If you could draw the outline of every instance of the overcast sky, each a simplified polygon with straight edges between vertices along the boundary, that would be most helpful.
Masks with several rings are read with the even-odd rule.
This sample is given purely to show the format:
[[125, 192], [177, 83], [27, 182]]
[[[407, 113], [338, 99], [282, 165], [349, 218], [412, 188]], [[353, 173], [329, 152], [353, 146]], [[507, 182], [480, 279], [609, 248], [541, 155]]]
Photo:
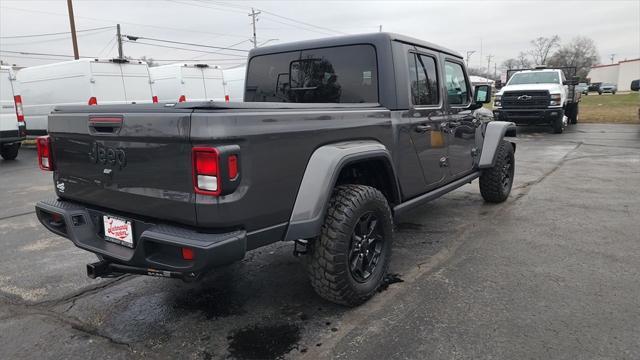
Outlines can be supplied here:
[[[376, 32], [381, 24], [383, 30], [412, 36], [454, 49], [465, 55], [467, 51], [476, 51], [471, 57], [470, 66], [487, 66], [487, 55], [499, 63], [530, 47], [530, 40], [539, 36], [559, 35], [564, 43], [579, 34], [596, 40], [602, 63], [610, 63], [609, 56], [614, 53], [616, 61], [640, 57], [640, 0], [622, 1], [603, 0], [597, 1], [345, 1], [217, 1], [197, 0], [119, 1], [73, 0], [77, 30], [114, 26], [110, 28], [78, 33], [80, 56], [99, 57], [114, 57], [117, 53], [115, 42], [115, 23], [121, 23], [123, 34], [183, 42], [248, 49], [253, 45], [248, 41], [252, 33], [249, 12], [252, 7], [265, 11], [258, 16], [257, 31], [258, 44], [273, 38], [272, 43], [323, 37], [348, 33]], [[59, 61], [65, 58], [30, 54], [14, 54], [5, 51], [73, 55], [69, 34], [36, 37], [14, 38], [23, 35], [68, 32], [69, 28], [66, 0], [31, 1], [0, 0], [0, 58], [12, 64], [31, 66]], [[221, 54], [210, 54], [219, 50], [144, 40], [144, 42], [176, 47], [200, 49], [211, 53], [204, 53], [146, 45], [139, 43], [124, 43], [124, 54], [135, 57], [148, 56], [158, 59], [175, 60], [224, 59], [216, 62], [229, 65], [243, 63], [243, 52], [225, 51]]]

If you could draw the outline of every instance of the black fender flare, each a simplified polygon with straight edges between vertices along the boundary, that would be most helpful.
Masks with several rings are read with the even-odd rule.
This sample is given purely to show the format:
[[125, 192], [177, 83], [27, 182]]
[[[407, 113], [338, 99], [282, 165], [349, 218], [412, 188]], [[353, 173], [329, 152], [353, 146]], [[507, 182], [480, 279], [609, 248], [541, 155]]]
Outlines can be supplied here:
[[319, 235], [329, 201], [341, 170], [346, 166], [354, 162], [370, 159], [382, 159], [390, 169], [393, 178], [392, 183], [394, 187], [394, 196], [399, 201], [400, 192], [391, 156], [387, 148], [379, 142], [371, 140], [341, 142], [325, 145], [315, 150], [311, 156], [304, 173], [290, 218], [284, 241], [313, 238]]
[[506, 137], [516, 137], [516, 126], [513, 122], [497, 121], [492, 121], [487, 123], [484, 133], [484, 137], [483, 142], [480, 159], [478, 164], [478, 168], [490, 168], [494, 166], [496, 161], [496, 155], [499, 144]]

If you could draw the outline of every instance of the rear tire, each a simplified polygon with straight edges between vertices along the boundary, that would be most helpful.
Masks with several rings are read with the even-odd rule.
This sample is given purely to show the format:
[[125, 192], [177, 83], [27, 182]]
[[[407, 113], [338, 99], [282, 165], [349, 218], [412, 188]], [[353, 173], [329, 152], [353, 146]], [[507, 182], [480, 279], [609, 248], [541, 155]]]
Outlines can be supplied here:
[[579, 115], [579, 104], [576, 103], [576, 104], [572, 106], [572, 110], [570, 116], [569, 115], [570, 124], [577, 124]]
[[21, 145], [20, 141], [16, 143], [1, 145], [0, 150], [0, 157], [1, 155], [4, 160], [15, 160], [18, 154]]
[[497, 203], [504, 202], [509, 196], [513, 183], [515, 164], [514, 150], [512, 144], [504, 140], [502, 140], [498, 147], [495, 165], [491, 168], [483, 170], [479, 181], [480, 191], [483, 198], [486, 202]]
[[390, 208], [384, 195], [375, 188], [361, 185], [341, 185], [334, 189], [319, 237], [310, 242], [307, 269], [311, 284], [318, 295], [332, 302], [349, 306], [355, 306], [363, 303], [373, 296], [381, 284], [387, 271], [391, 254], [391, 246], [393, 235], [393, 223]]

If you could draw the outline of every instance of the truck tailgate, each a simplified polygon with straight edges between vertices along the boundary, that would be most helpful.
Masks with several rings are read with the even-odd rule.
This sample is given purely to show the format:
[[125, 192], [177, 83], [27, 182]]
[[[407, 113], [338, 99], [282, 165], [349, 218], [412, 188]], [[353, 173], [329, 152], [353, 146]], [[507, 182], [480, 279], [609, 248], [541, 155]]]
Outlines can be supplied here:
[[190, 111], [176, 111], [169, 113], [127, 112], [126, 115], [110, 113], [53, 113], [49, 119], [49, 131], [53, 144], [53, 155], [56, 171], [54, 177], [57, 192], [60, 197], [98, 206], [107, 210], [134, 214], [138, 217], [148, 217], [196, 225], [196, 220], [193, 194], [191, 148], [189, 140]]

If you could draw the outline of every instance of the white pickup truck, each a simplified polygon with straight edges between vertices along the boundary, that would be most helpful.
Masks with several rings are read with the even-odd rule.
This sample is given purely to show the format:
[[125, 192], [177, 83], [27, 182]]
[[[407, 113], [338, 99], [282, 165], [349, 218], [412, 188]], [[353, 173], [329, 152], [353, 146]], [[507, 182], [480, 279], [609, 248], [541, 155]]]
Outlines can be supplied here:
[[[564, 69], [555, 69], [537, 68], [517, 70], [508, 78], [508, 82], [496, 95], [494, 101], [494, 117], [498, 120], [510, 121], [520, 125], [551, 125], [555, 133], [562, 133], [568, 123], [575, 124], [578, 120], [580, 94], [575, 91], [576, 79], [567, 80]], [[568, 70], [572, 69], [575, 74], [575, 67]]]

